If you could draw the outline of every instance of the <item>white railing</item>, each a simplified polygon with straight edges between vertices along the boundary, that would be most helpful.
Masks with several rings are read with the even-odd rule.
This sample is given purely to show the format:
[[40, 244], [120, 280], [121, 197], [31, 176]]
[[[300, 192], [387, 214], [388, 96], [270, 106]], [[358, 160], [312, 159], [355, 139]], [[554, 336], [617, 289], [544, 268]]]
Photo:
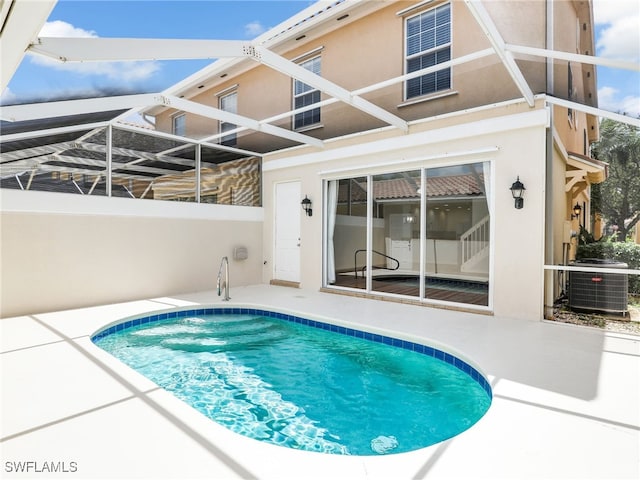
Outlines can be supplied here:
[[469, 262], [486, 256], [489, 250], [489, 245], [490, 217], [488, 214], [468, 230], [462, 234], [460, 238], [461, 248], [461, 266], [463, 266]]

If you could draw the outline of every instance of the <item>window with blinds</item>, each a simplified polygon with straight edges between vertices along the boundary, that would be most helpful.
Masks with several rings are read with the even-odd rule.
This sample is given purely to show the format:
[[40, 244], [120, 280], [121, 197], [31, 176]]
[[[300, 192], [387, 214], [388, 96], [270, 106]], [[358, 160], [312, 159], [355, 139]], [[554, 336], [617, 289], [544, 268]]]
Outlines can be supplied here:
[[[405, 32], [406, 48], [406, 72], [410, 73], [451, 60], [451, 4], [446, 4], [406, 19]], [[446, 68], [406, 81], [406, 100], [451, 88], [451, 68]]]
[[[321, 92], [313, 87], [294, 79], [293, 90], [293, 97], [294, 109], [305, 107], [320, 102], [321, 96]], [[294, 129], [299, 129], [311, 126], [320, 123], [320, 108], [318, 107], [299, 113], [294, 116]], [[321, 75], [321, 57], [318, 56], [298, 64], [308, 70], [318, 75]]]
[[186, 132], [186, 115], [183, 113], [176, 115], [172, 117], [172, 132], [174, 135], [185, 136]]
[[[235, 113], [237, 114], [237, 91], [219, 97], [219, 105], [220, 109], [226, 112]], [[233, 133], [228, 135], [223, 136], [220, 140], [220, 144], [227, 146], [237, 146], [237, 134]], [[224, 133], [234, 129], [238, 126], [228, 122], [220, 121], [220, 133]]]

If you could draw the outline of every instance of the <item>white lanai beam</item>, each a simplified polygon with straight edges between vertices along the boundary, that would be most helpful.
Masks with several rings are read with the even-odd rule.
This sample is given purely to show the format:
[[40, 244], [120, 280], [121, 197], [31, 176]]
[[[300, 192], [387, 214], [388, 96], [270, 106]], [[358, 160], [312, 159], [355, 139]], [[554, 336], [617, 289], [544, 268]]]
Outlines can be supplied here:
[[11, 121], [20, 121], [87, 113], [125, 109], [129, 109], [140, 106], [161, 105], [178, 109], [210, 118], [240, 125], [269, 134], [289, 139], [300, 143], [323, 147], [323, 142], [315, 138], [268, 124], [264, 124], [252, 119], [176, 97], [157, 94], [141, 94], [139, 95], [130, 95], [43, 103], [2, 107], [0, 111], [0, 118]]
[[[331, 82], [278, 55], [263, 47], [240, 41], [216, 40], [127, 39], [117, 38], [82, 38], [42, 37], [29, 48], [31, 52], [47, 56], [65, 62], [101, 61], [145, 60], [166, 59], [164, 60], [233, 57], [248, 57], [318, 89], [354, 107], [404, 131], [408, 132], [408, 124], [403, 119]], [[251, 120], [253, 128], [279, 136], [284, 135], [274, 133], [273, 126]], [[245, 122], [232, 122], [246, 126]], [[317, 142], [311, 142], [318, 147]], [[308, 140], [301, 143], [310, 143]], [[313, 137], [304, 136], [308, 139]]]
[[464, 0], [466, 5], [478, 23], [490, 42], [496, 53], [503, 63], [505, 67], [530, 107], [534, 107], [534, 95], [524, 76], [516, 63], [512, 53], [506, 49], [506, 45], [489, 14], [484, 7], [480, 0]]
[[322, 148], [324, 144], [322, 140], [278, 127], [270, 124], [262, 124], [258, 121], [253, 119], [205, 105], [173, 96], [161, 95], [157, 104], [167, 106], [206, 117], [242, 126], [268, 134], [285, 138], [301, 143], [311, 145]]
[[611, 112], [601, 109], [562, 99], [547, 95], [544, 99], [547, 103], [583, 112], [592, 115], [610, 119], [619, 122], [631, 125], [640, 128], [640, 118], [635, 118], [625, 115]]
[[21, 121], [63, 116], [116, 110], [129, 109], [139, 106], [150, 106], [156, 103], [154, 94], [141, 94], [137, 95], [131, 95], [73, 100], [51, 102], [6, 106], [0, 107], [0, 118], [9, 121]]
[[44, 24], [55, 6], [57, 0], [22, 1], [2, 0], [0, 4], [0, 50], [2, 54], [0, 60], [0, 93], [5, 90], [21, 62], [25, 52]]
[[507, 44], [504, 47], [509, 51], [524, 54], [555, 59], [564, 60], [579, 63], [636, 71], [640, 71], [640, 64], [617, 59], [613, 59], [573, 53], [545, 49], [519, 45]]
[[160, 39], [63, 37], [40, 37], [29, 48], [30, 52], [35, 53], [65, 62], [108, 61], [167, 60], [194, 59], [234, 58], [243, 56], [243, 49], [247, 42], [231, 40]]
[[326, 79], [300, 66], [295, 63], [280, 56], [263, 47], [257, 46], [251, 49], [247, 49], [246, 55], [255, 60], [277, 71], [303, 82], [352, 106], [406, 132], [408, 131], [408, 122], [382, 108], [356, 95]]
[[[449, 67], [466, 63], [495, 54], [494, 48], [488, 48], [429, 67], [396, 77], [365, 87], [350, 92], [351, 95], [357, 96], [368, 93], [412, 79]], [[335, 97], [331, 97], [322, 101], [260, 120], [260, 123], [271, 123], [312, 109], [327, 106], [341, 101]], [[205, 140], [213, 140], [235, 133], [239, 133], [247, 129], [245, 127], [240, 127], [229, 131], [208, 136]]]

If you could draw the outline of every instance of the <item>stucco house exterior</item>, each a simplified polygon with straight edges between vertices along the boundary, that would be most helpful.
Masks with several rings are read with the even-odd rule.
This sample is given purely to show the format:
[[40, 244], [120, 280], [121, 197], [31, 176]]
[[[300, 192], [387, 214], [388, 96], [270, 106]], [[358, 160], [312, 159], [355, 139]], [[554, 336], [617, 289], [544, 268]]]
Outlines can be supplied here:
[[[598, 139], [597, 98], [592, 5], [584, 1], [433, 1], [355, 2], [319, 2], [251, 41], [211, 41], [92, 39], [91, 50], [77, 48], [88, 39], [41, 39], [27, 47], [35, 53], [73, 61], [147, 58], [151, 54], [173, 58], [218, 58], [207, 67], [160, 93], [2, 108], [3, 119], [20, 120], [47, 117], [44, 123], [17, 122], [3, 129], [2, 139], [3, 315], [75, 307], [91, 301], [106, 302], [211, 288], [218, 262], [241, 245], [251, 252], [246, 260], [231, 260], [235, 284], [269, 283], [534, 320], [544, 319], [562, 288], [562, 276], [548, 266], [565, 265], [574, 256], [575, 234], [582, 226], [590, 230], [590, 185], [605, 180], [608, 166], [589, 157], [589, 144]], [[46, 238], [36, 235], [24, 242], [23, 231], [44, 232], [60, 240], [52, 257]], [[133, 112], [149, 123], [144, 128], [122, 121]], [[74, 288], [58, 284], [58, 273], [63, 264]], [[34, 302], [29, 293], [40, 285], [45, 293]], [[513, 200], [512, 187], [523, 185], [521, 200]], [[70, 196], [32, 192], [38, 189], [68, 192]], [[90, 258], [93, 262], [63, 262], [64, 258]], [[63, 118], [58, 125], [45, 125], [52, 118]], [[109, 245], [95, 256], [95, 245]], [[20, 258], [34, 259], [27, 267]], [[87, 116], [80, 122], [71, 113]]]
[[[505, 316], [543, 318], [543, 297], [548, 306], [556, 293], [552, 280], [545, 295], [542, 264], [567, 261], [565, 250], [578, 226], [571, 209], [578, 202], [589, 219], [589, 184], [605, 179], [605, 166], [588, 158], [589, 144], [598, 138], [597, 117], [546, 102], [546, 94], [597, 106], [595, 66], [507, 52], [505, 62], [492, 49], [492, 42], [588, 54], [594, 50], [592, 10], [589, 2], [487, 2], [479, 7], [471, 2], [337, 2], [286, 32], [274, 30], [262, 36], [270, 51], [331, 83], [310, 85], [248, 58], [221, 61], [171, 91], [175, 96], [248, 117], [266, 119], [285, 111], [298, 111], [273, 123], [322, 141], [322, 146], [304, 145], [259, 133], [234, 130], [234, 125], [163, 106], [148, 110], [159, 130], [215, 139], [226, 145], [262, 153], [262, 191], [265, 214], [263, 282], [285, 282], [309, 288], [482, 310]], [[524, 208], [516, 210], [509, 188], [518, 179], [525, 185]], [[352, 104], [328, 102], [334, 84], [351, 93]], [[306, 196], [313, 201], [313, 216], [305, 216], [299, 201]], [[401, 81], [388, 82], [429, 66], [429, 73]], [[394, 181], [412, 192], [389, 194], [388, 183]], [[455, 186], [465, 176], [473, 188]], [[369, 103], [386, 112], [386, 116], [367, 108]], [[322, 106], [302, 111], [296, 110], [317, 102]], [[451, 60], [472, 58], [464, 63], [452, 64]], [[454, 182], [447, 192], [442, 182]]]

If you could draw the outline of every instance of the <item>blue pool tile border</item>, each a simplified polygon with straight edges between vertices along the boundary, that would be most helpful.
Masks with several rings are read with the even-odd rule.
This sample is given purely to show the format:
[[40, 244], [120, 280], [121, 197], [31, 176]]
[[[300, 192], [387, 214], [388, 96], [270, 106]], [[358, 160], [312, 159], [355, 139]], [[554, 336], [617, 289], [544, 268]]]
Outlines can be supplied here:
[[175, 311], [138, 317], [110, 326], [98, 332], [90, 338], [93, 343], [114, 333], [122, 331], [132, 327], [148, 324], [169, 319], [177, 319], [197, 315], [210, 315], [241, 314], [256, 315], [283, 320], [344, 335], [384, 344], [416, 352], [442, 361], [449, 364], [468, 375], [481, 386], [492, 400], [492, 390], [490, 384], [482, 374], [472, 366], [451, 354], [430, 346], [396, 338], [340, 326], [283, 313], [253, 308], [225, 307], [215, 307]]

